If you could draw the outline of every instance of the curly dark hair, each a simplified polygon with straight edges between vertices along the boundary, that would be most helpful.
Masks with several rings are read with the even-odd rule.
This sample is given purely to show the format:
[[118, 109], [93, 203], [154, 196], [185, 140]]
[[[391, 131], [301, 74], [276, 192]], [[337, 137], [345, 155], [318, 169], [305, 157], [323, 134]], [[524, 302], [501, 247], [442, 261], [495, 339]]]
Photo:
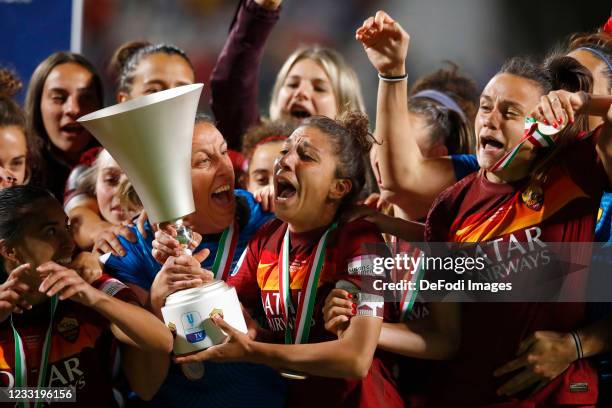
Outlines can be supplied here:
[[314, 116], [307, 118], [301, 123], [300, 127], [314, 127], [331, 137], [335, 153], [338, 159], [336, 170], [336, 177], [349, 179], [352, 184], [351, 191], [342, 199], [341, 207], [352, 204], [357, 200], [366, 182], [366, 173], [369, 166], [368, 155], [373, 143], [373, 138], [369, 131], [369, 120], [365, 114], [357, 111], [346, 111], [336, 120], [321, 116]]

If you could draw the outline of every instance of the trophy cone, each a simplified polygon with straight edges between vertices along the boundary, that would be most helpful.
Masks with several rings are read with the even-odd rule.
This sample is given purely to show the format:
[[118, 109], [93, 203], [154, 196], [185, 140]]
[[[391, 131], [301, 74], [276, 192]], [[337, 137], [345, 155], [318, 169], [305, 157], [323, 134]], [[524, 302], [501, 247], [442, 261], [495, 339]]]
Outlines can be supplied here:
[[150, 219], [153, 223], [177, 220], [195, 211], [191, 180], [191, 148], [194, 124], [199, 99], [203, 84], [191, 84], [144, 96], [99, 110], [77, 120], [106, 148], [126, 174], [138, 194]]

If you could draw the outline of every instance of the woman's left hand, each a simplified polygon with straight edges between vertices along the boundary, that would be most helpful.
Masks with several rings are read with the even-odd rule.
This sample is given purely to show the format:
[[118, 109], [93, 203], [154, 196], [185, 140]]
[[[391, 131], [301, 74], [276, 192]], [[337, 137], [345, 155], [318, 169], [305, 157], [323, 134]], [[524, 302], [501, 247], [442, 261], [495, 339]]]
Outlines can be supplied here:
[[521, 343], [517, 353], [518, 357], [496, 370], [493, 376], [498, 377], [522, 368], [521, 371], [497, 390], [498, 395], [512, 396], [537, 384], [536, 390], [541, 388], [566, 370], [577, 358], [575, 343], [571, 334], [548, 331], [537, 331]]
[[330, 291], [327, 297], [323, 308], [323, 312], [326, 330], [327, 330], [334, 334], [335, 334], [339, 339], [348, 326], [350, 318], [356, 314], [356, 305], [353, 301], [353, 295], [347, 291], [342, 289], [335, 288]]
[[575, 115], [581, 113], [589, 101], [589, 95], [582, 91], [573, 93], [563, 90], [555, 90], [550, 92], [546, 95], [542, 96], [538, 105], [530, 115], [540, 122], [560, 129], [567, 124], [572, 124], [575, 119]]
[[217, 327], [224, 331], [227, 335], [225, 342], [194, 354], [175, 358], [175, 361], [180, 364], [185, 363], [189, 363], [205, 361], [224, 362], [231, 362], [235, 361], [250, 362], [253, 353], [252, 346], [254, 342], [249, 336], [235, 329], [219, 316], [213, 316], [212, 318]]
[[51, 297], [57, 294], [60, 300], [70, 299], [89, 307], [93, 306], [99, 298], [100, 292], [87, 283], [75, 270], [69, 269], [54, 262], [50, 261], [38, 266], [37, 271], [43, 276], [48, 275], [43, 281], [39, 287], [39, 291]]

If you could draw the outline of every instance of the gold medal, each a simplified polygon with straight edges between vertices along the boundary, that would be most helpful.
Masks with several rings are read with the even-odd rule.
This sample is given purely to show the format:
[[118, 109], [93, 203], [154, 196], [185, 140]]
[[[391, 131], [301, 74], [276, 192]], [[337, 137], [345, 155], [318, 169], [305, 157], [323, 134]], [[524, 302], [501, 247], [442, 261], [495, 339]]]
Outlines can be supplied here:
[[522, 193], [521, 197], [526, 206], [531, 209], [535, 211], [539, 211], [542, 207], [544, 200], [544, 192], [542, 188], [538, 182], [532, 180]]
[[201, 362], [196, 362], [194, 363], [185, 363], [181, 364], [181, 369], [186, 378], [192, 381], [200, 380], [203, 376], [205, 371], [204, 364]]

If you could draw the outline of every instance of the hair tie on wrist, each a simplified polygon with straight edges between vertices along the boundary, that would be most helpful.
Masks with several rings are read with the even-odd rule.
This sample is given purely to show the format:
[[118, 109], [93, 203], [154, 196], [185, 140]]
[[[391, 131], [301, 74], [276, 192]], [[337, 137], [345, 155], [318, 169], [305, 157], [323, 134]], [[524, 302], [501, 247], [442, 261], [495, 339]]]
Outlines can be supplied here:
[[577, 332], [575, 331], [571, 331], [570, 333], [572, 336], [574, 340], [576, 348], [577, 354], [578, 359], [583, 359], [584, 355], [580, 338]]
[[407, 79], [408, 78], [408, 74], [407, 73], [403, 75], [397, 76], [384, 76], [379, 73], [378, 74], [378, 78], [383, 81], [386, 82], [399, 82]]

